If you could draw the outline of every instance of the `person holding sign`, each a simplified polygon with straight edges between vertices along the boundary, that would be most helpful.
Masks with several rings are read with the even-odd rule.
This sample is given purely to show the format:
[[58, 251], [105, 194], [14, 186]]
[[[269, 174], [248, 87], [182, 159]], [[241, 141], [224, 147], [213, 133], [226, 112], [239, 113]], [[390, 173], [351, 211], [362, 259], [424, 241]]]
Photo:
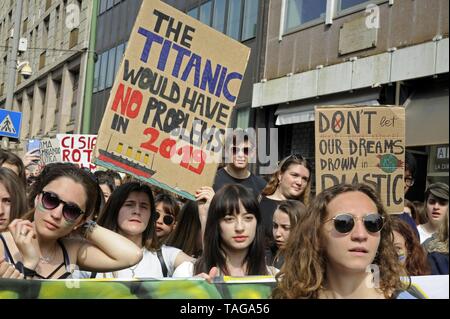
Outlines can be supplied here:
[[[22, 219], [15, 219], [9, 226], [9, 232], [0, 234], [0, 256], [5, 256], [8, 262], [30, 279], [64, 279], [70, 277], [73, 270], [73, 265], [77, 265], [81, 270], [112, 271], [132, 266], [139, 262], [142, 258], [142, 252], [133, 242], [88, 220], [98, 206], [100, 198], [98, 186], [88, 173], [72, 164], [54, 164], [51, 169], [45, 172], [36, 183], [37, 192], [35, 198], [35, 208]], [[74, 230], [80, 230], [78, 234], [85, 238], [75, 235]]]
[[17, 175], [9, 169], [4, 168], [0, 167], [0, 233], [6, 231], [8, 226], [11, 221], [19, 217], [26, 212], [27, 208], [25, 190]]
[[195, 263], [189, 262], [184, 263], [175, 270], [173, 277], [190, 277], [197, 275], [211, 282], [215, 276], [234, 276], [239, 277], [243, 276], [275, 274], [277, 269], [266, 266], [264, 255], [264, 237], [261, 216], [256, 198], [247, 188], [239, 185], [227, 185], [218, 191], [214, 196], [209, 207], [208, 216], [206, 223], [203, 245], [203, 254]]
[[79, 277], [104, 278], [146, 278], [150, 277], [155, 278], [170, 277], [174, 269], [183, 262], [194, 260], [177, 248], [163, 245], [158, 241], [156, 229], [156, 225], [157, 215], [153, 195], [149, 186], [138, 182], [130, 182], [122, 185], [117, 188], [110, 197], [98, 219], [98, 224], [103, 226], [108, 229], [124, 236], [136, 244], [142, 252], [143, 257], [141, 261], [132, 267], [125, 267], [119, 271], [100, 273], [81, 273]]
[[338, 184], [321, 192], [314, 200], [302, 220], [292, 232], [286, 250], [284, 265], [277, 277], [277, 286], [273, 291], [272, 296], [277, 299], [286, 298], [355, 299], [353, 298], [384, 299], [394, 298], [401, 299], [411, 299], [415, 297], [405, 291], [407, 287], [401, 281], [400, 276], [406, 275], [398, 259], [393, 243], [390, 218], [378, 196], [372, 188], [363, 184]]

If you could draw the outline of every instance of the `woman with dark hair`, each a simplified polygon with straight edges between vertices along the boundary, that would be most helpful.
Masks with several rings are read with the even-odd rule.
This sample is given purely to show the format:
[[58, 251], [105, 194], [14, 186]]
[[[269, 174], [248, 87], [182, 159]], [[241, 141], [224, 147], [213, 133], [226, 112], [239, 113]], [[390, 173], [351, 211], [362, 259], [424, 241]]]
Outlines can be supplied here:
[[[142, 254], [139, 248], [128, 239], [98, 225], [92, 221], [88, 221], [98, 207], [100, 196], [96, 183], [88, 173], [72, 164], [58, 164], [45, 171], [35, 186], [34, 193], [34, 208], [24, 216], [25, 220], [16, 219], [8, 227], [9, 231], [0, 235], [0, 256], [5, 256], [9, 263], [14, 264], [27, 278], [54, 279], [61, 279], [68, 278], [74, 270], [72, 266], [76, 265], [82, 270], [105, 271], [112, 271], [128, 267], [137, 263], [141, 260]], [[80, 230], [79, 234], [85, 237], [71, 236], [76, 229]]]
[[0, 167], [8, 168], [9, 169], [16, 173], [23, 185], [26, 185], [26, 180], [25, 167], [23, 162], [21, 158], [15, 154], [11, 152], [6, 150], [0, 149]]
[[237, 185], [226, 185], [215, 194], [210, 204], [206, 224], [203, 243], [203, 255], [194, 263], [184, 263], [174, 272], [174, 277], [190, 277], [194, 275], [199, 275], [210, 281], [216, 275], [242, 276], [275, 274], [276, 270], [266, 266], [264, 252], [264, 237], [260, 213], [257, 201], [253, 194], [243, 186]]
[[21, 182], [16, 174], [9, 169], [0, 167], [0, 233], [7, 230], [7, 228], [11, 221], [18, 218], [27, 211], [25, 192], [24, 186]]
[[[180, 250], [174, 247], [163, 245], [158, 241], [155, 229], [157, 216], [155, 208], [155, 204], [152, 192], [148, 185], [137, 182], [124, 183], [116, 189], [111, 196], [105, 206], [98, 219], [98, 224], [127, 238], [133, 242], [141, 249], [143, 256], [142, 260], [134, 266], [110, 273], [89, 274], [91, 278], [97, 277], [110, 278], [146, 278], [151, 277], [156, 278], [167, 277], [171, 275], [174, 269], [184, 261], [192, 261], [193, 259], [185, 254]], [[87, 274], [81, 274], [81, 277], [87, 277]]]
[[157, 195], [155, 199], [156, 215], [156, 232], [158, 239], [161, 243], [164, 243], [173, 230], [176, 228], [177, 222], [176, 223], [177, 218], [180, 208], [177, 202], [174, 197], [168, 194], [162, 193]]
[[397, 218], [391, 218], [391, 224], [393, 231], [394, 241], [394, 245], [400, 260], [404, 265], [409, 276], [415, 276], [430, 275], [431, 273], [430, 265], [428, 264], [426, 252], [420, 244], [419, 238], [415, 235], [407, 223]]
[[[298, 200], [307, 206], [309, 202], [310, 197], [312, 168], [309, 162], [300, 155], [293, 154], [289, 156], [281, 161], [278, 169], [272, 176], [266, 187], [264, 189], [260, 198], [260, 206], [265, 233], [265, 243], [266, 249], [273, 245], [272, 224], [273, 215], [276, 209], [283, 200]], [[265, 254], [270, 254], [268, 250]]]
[[285, 248], [291, 231], [300, 220], [301, 217], [305, 214], [306, 206], [301, 202], [293, 200], [287, 200], [281, 202], [273, 216], [273, 232], [274, 244], [271, 248], [273, 258], [270, 263], [274, 265], [277, 268], [281, 268], [284, 261]]
[[97, 171], [93, 173], [97, 179], [97, 182], [103, 194], [105, 203], [107, 202], [112, 193], [116, 187], [114, 181], [114, 179], [107, 173], [103, 171]]
[[170, 234], [167, 240], [167, 245], [179, 248], [188, 255], [194, 258], [198, 258], [202, 252], [202, 240], [201, 223], [199, 215], [199, 209], [202, 209], [202, 205], [195, 201], [187, 201], [182, 207], [177, 219], [177, 226]]
[[286, 248], [285, 261], [281, 270], [276, 276], [277, 286], [273, 291], [272, 296], [277, 299], [314, 298], [328, 299], [343, 298], [368, 298], [372, 299], [397, 298], [415, 298], [403, 289], [407, 288], [399, 279], [405, 272], [398, 259], [394, 246], [390, 218], [377, 194], [369, 186], [362, 184], [340, 184], [325, 190], [318, 195], [309, 207], [305, 215], [292, 232]]

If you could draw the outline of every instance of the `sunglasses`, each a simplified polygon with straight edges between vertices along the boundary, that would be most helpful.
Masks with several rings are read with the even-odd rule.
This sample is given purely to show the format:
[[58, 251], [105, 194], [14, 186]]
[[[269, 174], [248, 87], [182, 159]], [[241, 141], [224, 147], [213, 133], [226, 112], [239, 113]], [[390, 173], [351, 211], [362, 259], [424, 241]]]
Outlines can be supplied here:
[[[344, 214], [340, 214], [332, 218], [325, 221], [326, 222], [333, 220], [334, 222], [334, 226], [337, 232], [345, 234], [351, 232], [355, 225], [355, 220], [361, 219], [345, 212]], [[365, 216], [361, 218], [365, 227], [368, 232], [375, 233], [380, 232], [384, 225], [384, 217], [376, 213], [372, 213]]]
[[49, 210], [57, 208], [62, 202], [63, 205], [62, 214], [65, 219], [70, 222], [74, 222], [80, 216], [85, 214], [77, 205], [73, 204], [69, 204], [59, 198], [55, 193], [42, 191], [41, 201], [44, 208]]
[[[163, 223], [167, 225], [168, 226], [172, 225], [175, 219], [172, 215], [165, 215], [163, 218]], [[156, 212], [156, 219], [157, 221], [160, 217], [160, 213], [158, 212]]]
[[249, 153], [249, 147], [240, 147], [234, 146], [231, 148], [233, 155], [235, 155], [241, 152], [245, 155], [248, 155]]

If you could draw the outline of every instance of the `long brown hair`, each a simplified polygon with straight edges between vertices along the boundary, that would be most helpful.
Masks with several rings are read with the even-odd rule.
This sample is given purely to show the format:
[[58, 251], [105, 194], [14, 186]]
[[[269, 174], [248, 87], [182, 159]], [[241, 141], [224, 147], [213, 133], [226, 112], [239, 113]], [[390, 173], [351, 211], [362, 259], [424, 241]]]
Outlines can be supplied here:
[[393, 243], [392, 230], [389, 217], [375, 191], [367, 185], [361, 184], [340, 184], [327, 189], [322, 192], [314, 199], [306, 212], [291, 232], [286, 248], [285, 261], [280, 272], [276, 275], [277, 286], [272, 293], [273, 298], [279, 299], [284, 298], [292, 299], [299, 298], [318, 298], [321, 291], [323, 291], [326, 283], [326, 252], [321, 230], [324, 222], [327, 217], [327, 206], [336, 196], [348, 192], [360, 192], [368, 196], [376, 205], [378, 213], [384, 217], [385, 223], [381, 233], [378, 251], [373, 263], [378, 265], [380, 270], [380, 289], [388, 299], [394, 291], [404, 288], [399, 276], [404, 275], [404, 270], [399, 261]]
[[27, 212], [27, 206], [26, 201], [25, 188], [23, 184], [15, 173], [9, 169], [0, 167], [0, 182], [4, 187], [9, 194], [11, 203], [10, 208], [9, 219], [9, 223], [18, 218]]
[[275, 173], [273, 173], [272, 177], [263, 190], [261, 194], [264, 196], [269, 196], [274, 194], [278, 187], [280, 182], [279, 179], [279, 175], [287, 171], [291, 165], [301, 165], [305, 167], [310, 173], [310, 177], [307, 186], [305, 190], [296, 200], [300, 200], [302, 202], [306, 205], [308, 205], [310, 200], [312, 171], [312, 167], [310, 163], [300, 155], [294, 154], [287, 157], [280, 162], [279, 167]]
[[392, 229], [398, 233], [404, 238], [407, 251], [407, 255], [405, 263], [405, 267], [407, 272], [409, 276], [414, 276], [431, 275], [431, 269], [428, 263], [427, 259], [427, 255], [424, 249], [421, 245], [416, 235], [408, 224], [401, 220], [397, 217], [391, 218], [391, 223]]

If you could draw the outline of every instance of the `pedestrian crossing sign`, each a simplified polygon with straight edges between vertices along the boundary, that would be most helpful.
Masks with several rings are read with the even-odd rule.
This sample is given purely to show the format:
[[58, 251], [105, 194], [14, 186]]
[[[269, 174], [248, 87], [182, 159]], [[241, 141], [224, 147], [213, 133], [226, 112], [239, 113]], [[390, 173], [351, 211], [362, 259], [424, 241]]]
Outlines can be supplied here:
[[0, 109], [0, 136], [9, 137], [9, 138], [18, 139], [20, 135], [21, 121], [22, 117], [22, 113], [3, 109]]

